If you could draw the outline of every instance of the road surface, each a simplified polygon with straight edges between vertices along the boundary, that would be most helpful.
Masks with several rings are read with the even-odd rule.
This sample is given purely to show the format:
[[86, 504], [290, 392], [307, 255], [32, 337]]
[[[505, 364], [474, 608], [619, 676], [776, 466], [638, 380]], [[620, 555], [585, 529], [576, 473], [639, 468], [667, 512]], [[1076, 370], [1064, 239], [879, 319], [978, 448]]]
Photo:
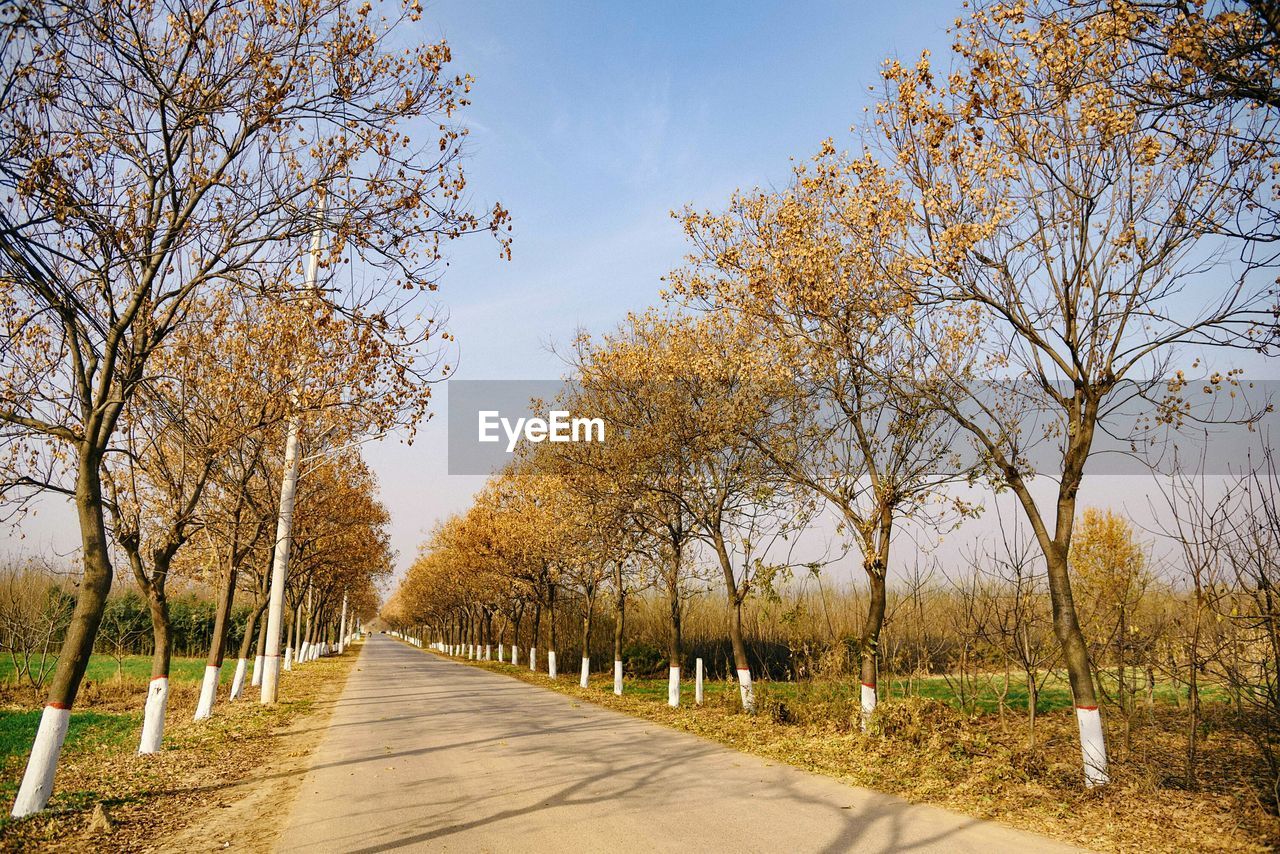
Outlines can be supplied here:
[[318, 851], [599, 852], [724, 851], [835, 852], [840, 851], [1051, 852], [1072, 850], [1046, 839], [932, 807], [922, 806], [746, 755], [708, 741], [443, 658], [375, 634], [365, 644], [302, 783], [277, 846], [284, 852]]

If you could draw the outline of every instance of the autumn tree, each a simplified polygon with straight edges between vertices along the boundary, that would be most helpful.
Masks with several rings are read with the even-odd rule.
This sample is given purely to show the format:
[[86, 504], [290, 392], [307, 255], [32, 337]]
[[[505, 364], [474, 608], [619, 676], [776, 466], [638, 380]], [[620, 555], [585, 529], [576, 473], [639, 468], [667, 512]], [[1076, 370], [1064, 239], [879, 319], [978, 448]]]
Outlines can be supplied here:
[[[383, 268], [380, 285], [328, 289], [318, 295], [379, 340], [418, 341], [433, 330], [416, 321], [416, 293], [434, 285], [441, 240], [480, 228], [498, 228], [506, 215], [499, 209], [483, 221], [465, 211], [461, 201], [464, 179], [457, 165], [461, 133], [449, 119], [464, 102], [468, 79], [444, 71], [451, 54], [444, 43], [392, 48], [386, 34], [419, 13], [415, 5], [384, 17], [346, 0], [324, 0], [288, 5], [187, 0], [171, 3], [10, 3], [0, 20], [6, 60], [0, 85], [0, 183], [5, 201], [0, 216], [0, 303], [7, 344], [3, 356], [6, 499], [50, 491], [73, 498], [80, 526], [84, 575], [33, 755], [13, 812], [18, 817], [44, 808], [69, 714], [84, 672], [113, 574], [102, 502], [101, 465], [127, 407], [152, 374], [150, 358], [188, 313], [194, 297], [234, 279], [271, 295], [291, 286], [277, 271], [291, 266], [317, 225], [334, 235], [335, 258], [350, 244], [365, 264]], [[412, 141], [401, 125], [421, 116], [440, 129], [435, 139]]]
[[[755, 351], [771, 354], [762, 372], [789, 377], [789, 388], [765, 402], [770, 414], [751, 425], [753, 446], [801, 489], [816, 494], [840, 516], [843, 528], [860, 550], [870, 592], [860, 640], [863, 723], [876, 705], [880, 633], [884, 624], [887, 580], [895, 528], [907, 519], [939, 526], [971, 509], [946, 497], [945, 486], [965, 477], [966, 468], [951, 446], [955, 429], [925, 391], [902, 382], [909, 378], [928, 384], [940, 373], [962, 382], [968, 373], [967, 351], [955, 330], [967, 324], [963, 312], [940, 311], [923, 318], [914, 301], [912, 264], [897, 248], [910, 226], [910, 207], [897, 197], [895, 181], [872, 158], [843, 156], [828, 141], [811, 161], [796, 168], [790, 188], [734, 194], [723, 213], [685, 211], [681, 218], [694, 250], [687, 266], [671, 273], [671, 297], [713, 312], [723, 312], [760, 337]], [[929, 353], [936, 363], [926, 368]]]
[[[910, 239], [903, 245], [920, 304], [973, 311], [973, 350], [984, 381], [925, 386], [931, 399], [970, 435], [996, 483], [1016, 495], [1046, 560], [1056, 634], [1063, 650], [1078, 717], [1087, 785], [1107, 783], [1106, 752], [1087, 644], [1075, 606], [1068, 564], [1079, 490], [1098, 432], [1126, 401], [1143, 395], [1164, 406], [1183, 389], [1175, 375], [1172, 389], [1165, 368], [1183, 346], [1236, 343], [1265, 306], [1265, 290], [1252, 275], [1252, 264], [1227, 266], [1227, 253], [1204, 239], [1228, 231], [1227, 226], [1263, 187], [1268, 165], [1232, 124], [1237, 118], [1227, 106], [1202, 114], [1197, 122], [1169, 126], [1161, 114], [1142, 111], [1115, 81], [1130, 69], [1135, 49], [1113, 14], [1101, 14], [1070, 27], [1031, 24], [1017, 7], [977, 13], [958, 35], [955, 73], [940, 80], [927, 56], [911, 67], [890, 61], [884, 72], [889, 91], [876, 112], [877, 129], [901, 185], [893, 195], [913, 205]], [[1043, 507], [1030, 487], [1037, 472], [1057, 480], [1054, 498]]]
[[[1116, 677], [1116, 703], [1126, 722], [1126, 743], [1130, 736], [1136, 690], [1131, 681], [1129, 668], [1131, 643], [1140, 628], [1137, 613], [1145, 588], [1151, 583], [1146, 554], [1130, 522], [1116, 513], [1091, 507], [1084, 509], [1076, 523], [1069, 558], [1072, 580], [1084, 603], [1085, 624], [1097, 650], [1111, 658]], [[1095, 657], [1095, 668], [1099, 662], [1100, 655]]]

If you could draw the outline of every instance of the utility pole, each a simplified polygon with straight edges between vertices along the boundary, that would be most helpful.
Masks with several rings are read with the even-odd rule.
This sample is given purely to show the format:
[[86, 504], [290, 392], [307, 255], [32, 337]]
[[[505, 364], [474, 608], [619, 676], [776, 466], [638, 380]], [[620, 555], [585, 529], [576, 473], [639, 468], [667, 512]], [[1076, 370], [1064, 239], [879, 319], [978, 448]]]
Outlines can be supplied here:
[[299, 462], [299, 423], [296, 415], [289, 419], [285, 455], [284, 474], [281, 486], [280, 505], [273, 559], [267, 629], [267, 643], [263, 661], [264, 665], [260, 702], [266, 706], [277, 702], [280, 665], [280, 648], [285, 590], [291, 546], [292, 527]]
[[[299, 472], [300, 421], [296, 397], [294, 411], [289, 418], [276, 538], [274, 550], [267, 627], [267, 639], [260, 702], [266, 706], [277, 702], [280, 667], [280, 646], [284, 601], [292, 539], [292, 527], [296, 489]], [[318, 226], [314, 231], [310, 248], [307, 285], [314, 288], [318, 280], [322, 233]], [[320, 212], [324, 210], [324, 195], [320, 199]]]

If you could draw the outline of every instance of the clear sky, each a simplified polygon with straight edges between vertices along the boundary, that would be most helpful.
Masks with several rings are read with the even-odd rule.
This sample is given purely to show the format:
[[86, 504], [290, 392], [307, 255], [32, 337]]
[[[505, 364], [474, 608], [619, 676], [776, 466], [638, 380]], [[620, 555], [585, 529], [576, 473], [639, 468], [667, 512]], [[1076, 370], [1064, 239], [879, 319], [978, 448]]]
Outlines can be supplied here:
[[[563, 367], [547, 345], [569, 341], [579, 326], [598, 333], [657, 301], [661, 276], [679, 263], [687, 248], [669, 212], [683, 205], [720, 208], [735, 188], [786, 183], [792, 158], [808, 157], [828, 135], [849, 142], [848, 128], [859, 119], [886, 56], [914, 57], [926, 47], [940, 54], [951, 42], [946, 29], [963, 10], [961, 3], [497, 2], [446, 0], [428, 5], [421, 24], [427, 38], [448, 38], [457, 68], [476, 77], [473, 104], [462, 117], [470, 129], [468, 173], [477, 207], [499, 199], [515, 214], [513, 260], [499, 262], [495, 246], [481, 237], [457, 244], [439, 293], [460, 346], [459, 379], [537, 379], [558, 377]], [[434, 522], [466, 506], [483, 478], [446, 475], [443, 388], [436, 416], [411, 447], [389, 441], [367, 449], [394, 520], [393, 537], [403, 568]]]

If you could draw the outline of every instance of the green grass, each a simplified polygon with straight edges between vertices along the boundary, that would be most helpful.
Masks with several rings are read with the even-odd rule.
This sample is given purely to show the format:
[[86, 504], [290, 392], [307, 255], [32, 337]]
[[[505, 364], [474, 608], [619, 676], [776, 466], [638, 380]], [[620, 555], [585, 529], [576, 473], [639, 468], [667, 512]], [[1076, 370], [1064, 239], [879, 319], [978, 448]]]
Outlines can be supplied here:
[[[205, 658], [185, 658], [173, 657], [170, 663], [170, 679], [176, 682], [198, 682], [202, 680], [206, 662]], [[116, 660], [112, 656], [99, 653], [91, 657], [85, 676], [86, 681], [104, 682], [116, 678], [118, 668]], [[151, 672], [151, 655], [129, 655], [123, 657], [119, 671], [124, 679], [142, 681], [149, 680]], [[7, 656], [0, 659], [0, 681], [14, 682], [15, 672], [12, 660]], [[232, 658], [224, 662], [220, 672], [220, 684], [229, 684], [234, 675], [236, 661]]]
[[[71, 716], [63, 749], [70, 753], [123, 744], [135, 738], [140, 729], [142, 716], [140, 712], [114, 713], [110, 712], [76, 711]], [[42, 710], [24, 711], [0, 711], [0, 763], [7, 763], [11, 758], [27, 756], [38, 728]]]
[[[126, 749], [136, 741], [142, 722], [142, 712], [114, 712], [76, 711], [70, 716], [63, 752], [68, 756], [107, 748]], [[21, 772], [38, 728], [42, 710], [17, 711], [0, 709], [0, 800], [8, 804], [16, 795], [21, 777]], [[92, 801], [95, 793], [60, 793], [58, 802], [62, 807], [77, 808], [77, 794]]]

